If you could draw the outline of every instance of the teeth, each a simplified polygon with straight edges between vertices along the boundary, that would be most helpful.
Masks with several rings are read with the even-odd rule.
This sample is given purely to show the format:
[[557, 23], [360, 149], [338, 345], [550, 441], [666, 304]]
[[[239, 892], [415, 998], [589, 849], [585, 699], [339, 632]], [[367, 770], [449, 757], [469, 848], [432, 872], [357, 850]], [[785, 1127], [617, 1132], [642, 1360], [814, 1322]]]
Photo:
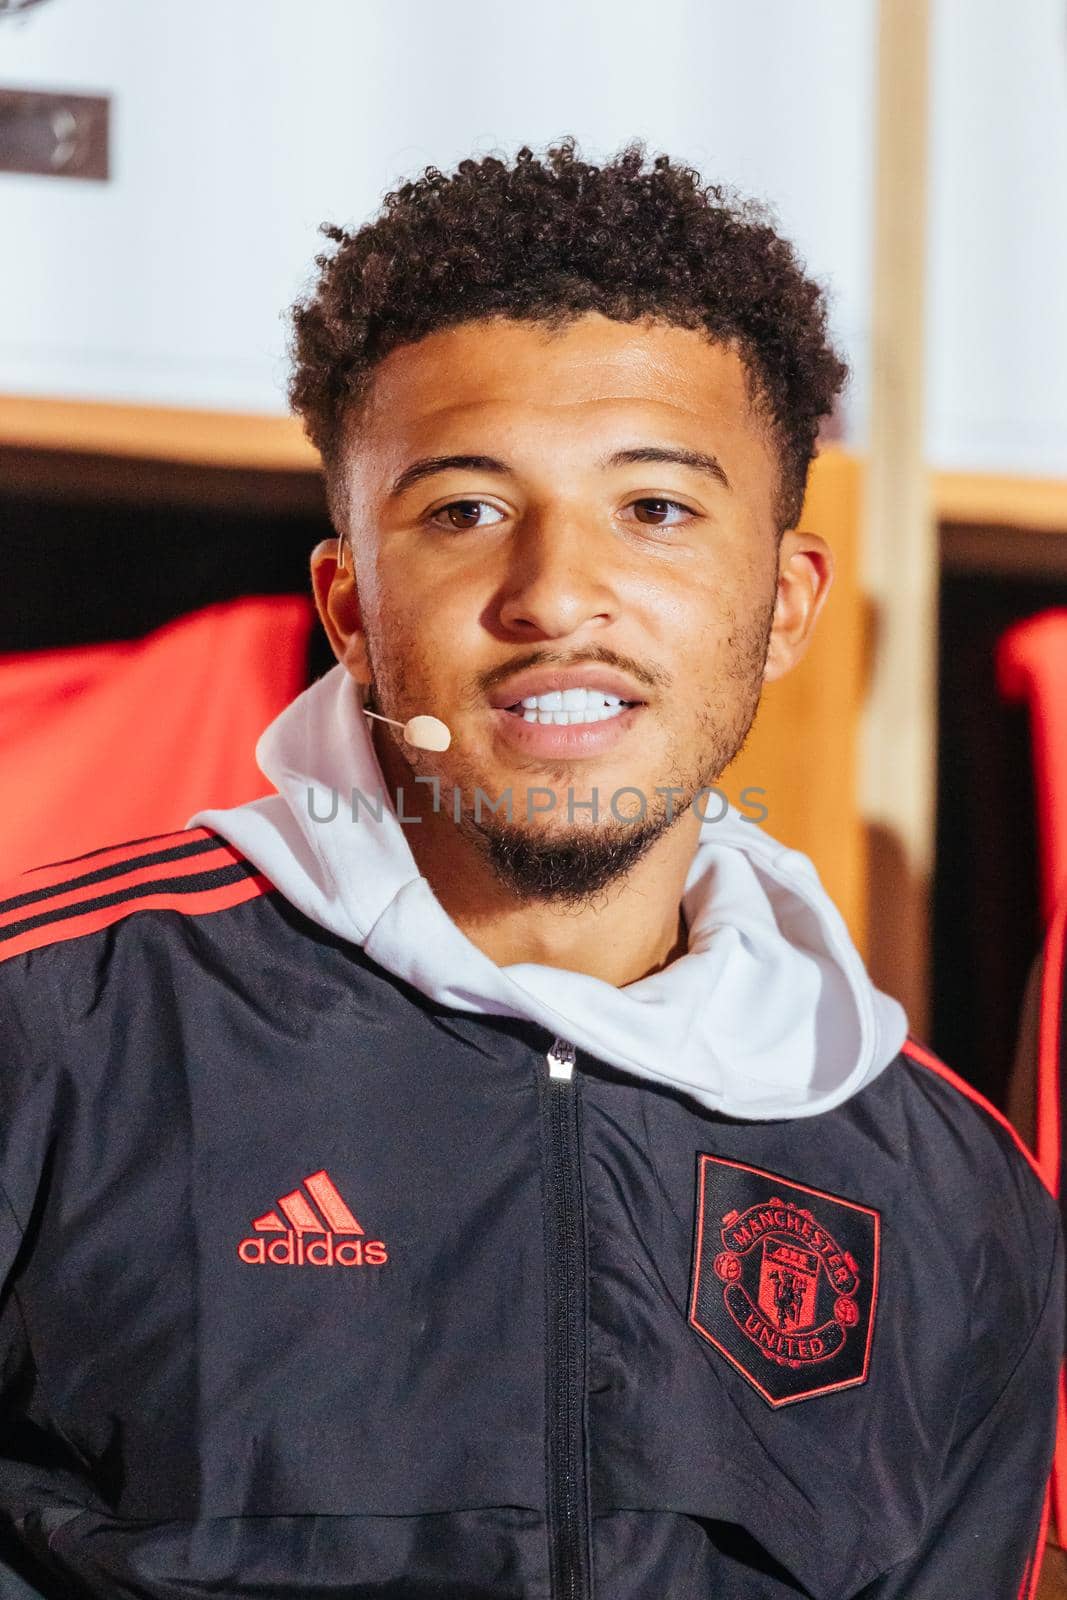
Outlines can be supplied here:
[[590, 724], [616, 716], [628, 707], [621, 697], [582, 687], [578, 687], [523, 698], [515, 712], [525, 721], [548, 725]]
[[552, 691], [536, 696], [527, 696], [519, 702], [523, 710], [549, 711], [599, 709], [604, 705], [617, 706], [624, 703], [620, 697], [600, 691], [579, 687], [560, 691]]
[[602, 720], [608, 720], [621, 714], [627, 707], [620, 702], [609, 704], [602, 702], [598, 705], [592, 705], [583, 709], [567, 710], [563, 709], [553, 710], [524, 709], [520, 712], [523, 721], [545, 725], [559, 725], [592, 724]]

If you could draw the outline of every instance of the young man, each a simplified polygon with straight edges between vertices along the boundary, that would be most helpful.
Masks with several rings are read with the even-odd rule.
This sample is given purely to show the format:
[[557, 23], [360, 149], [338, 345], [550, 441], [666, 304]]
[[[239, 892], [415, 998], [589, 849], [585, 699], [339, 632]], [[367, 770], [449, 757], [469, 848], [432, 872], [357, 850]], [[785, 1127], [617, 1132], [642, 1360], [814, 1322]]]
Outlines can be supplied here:
[[487, 159], [408, 183], [354, 236], [335, 230], [314, 293], [296, 309], [294, 402], [323, 455], [338, 538], [313, 553], [314, 595], [339, 664], [289, 706], [257, 747], [270, 798], [192, 818], [185, 830], [26, 872], [3, 902], [4, 1462], [5, 1596], [378, 1596], [881, 1600], [1015, 1597], [1031, 1569], [1051, 1452], [1063, 1267], [1057, 1211], [1002, 1119], [906, 1035], [900, 1007], [875, 990], [809, 863], [710, 793], [750, 728], [762, 687], [800, 660], [831, 580], [830, 550], [797, 524], [818, 427], [843, 379], [818, 290], [761, 215], [635, 147], [598, 170], [566, 143], [543, 158]]

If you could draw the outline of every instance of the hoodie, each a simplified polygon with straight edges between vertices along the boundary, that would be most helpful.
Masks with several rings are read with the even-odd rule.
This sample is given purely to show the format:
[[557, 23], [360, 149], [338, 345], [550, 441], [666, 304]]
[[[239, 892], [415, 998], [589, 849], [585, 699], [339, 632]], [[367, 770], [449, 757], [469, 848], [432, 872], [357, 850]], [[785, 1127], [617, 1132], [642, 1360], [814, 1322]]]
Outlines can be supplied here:
[[[688, 952], [657, 973], [620, 988], [586, 974], [529, 962], [498, 966], [453, 923], [419, 870], [386, 787], [356, 683], [340, 663], [298, 696], [265, 730], [255, 747], [258, 765], [277, 793], [234, 808], [200, 810], [186, 824], [214, 829], [248, 857], [290, 902], [315, 922], [358, 946], [376, 963], [436, 1002], [463, 1012], [527, 1019], [628, 1074], [683, 1091], [702, 1106], [735, 1118], [762, 1120], [816, 1116], [841, 1104], [870, 1084], [898, 1054], [908, 1029], [902, 1006], [874, 986], [843, 922], [807, 856], [778, 842], [735, 810], [702, 825], [681, 901], [688, 931]], [[371, 803], [352, 803], [354, 789]]]

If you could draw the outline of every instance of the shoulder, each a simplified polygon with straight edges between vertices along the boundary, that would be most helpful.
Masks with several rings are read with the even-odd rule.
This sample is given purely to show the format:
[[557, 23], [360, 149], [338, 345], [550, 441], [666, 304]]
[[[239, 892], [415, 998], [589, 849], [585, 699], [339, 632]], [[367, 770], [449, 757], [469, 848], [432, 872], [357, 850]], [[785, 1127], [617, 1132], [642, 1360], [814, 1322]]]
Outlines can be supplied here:
[[0, 979], [22, 964], [17, 957], [83, 940], [140, 912], [166, 910], [193, 917], [220, 911], [262, 895], [274, 886], [222, 836], [202, 826], [105, 846], [76, 858], [39, 865], [0, 883]]
[[925, 1122], [940, 1122], [938, 1145], [950, 1144], [959, 1156], [993, 1158], [997, 1169], [1014, 1175], [1029, 1174], [1023, 1181], [1024, 1187], [1048, 1190], [1035, 1155], [1006, 1115], [922, 1042], [909, 1035], [902, 1046], [898, 1064], [903, 1073], [904, 1091], [917, 1115], [925, 1111]]
[[971, 1242], [972, 1287], [980, 1288], [992, 1306], [1005, 1296], [1014, 1297], [1013, 1322], [1027, 1326], [1036, 1318], [1045, 1300], [1060, 1244], [1060, 1210], [1034, 1155], [1004, 1113], [918, 1040], [907, 1038], [897, 1063], [904, 1115], [905, 1158], [912, 1181], [922, 1187], [941, 1228]]
[[150, 1041], [165, 1032], [167, 1007], [175, 1003], [176, 977], [209, 962], [213, 952], [199, 953], [190, 932], [201, 918], [216, 926], [216, 913], [262, 899], [274, 886], [223, 837], [201, 826], [100, 847], [79, 857], [37, 866], [0, 883], [0, 1179], [17, 1217], [29, 1217], [48, 1147], [83, 1113], [95, 1116], [103, 1102], [124, 1118], [138, 1101], [129, 1086], [143, 1083]]
[[966, 1275], [975, 1249], [996, 1234], [1035, 1263], [1049, 1258], [1059, 1224], [1059, 1206], [1034, 1154], [1005, 1113], [920, 1040], [909, 1034], [896, 1055], [873, 1081], [829, 1116], [842, 1117], [849, 1131], [851, 1159], [866, 1162], [872, 1177], [881, 1171], [887, 1200], [904, 1226], [941, 1239], [953, 1238], [959, 1266]]
[[1031, 1349], [1044, 1367], [1035, 1371], [1034, 1405], [1047, 1407], [1060, 1359], [1064, 1258], [1059, 1206], [1032, 1151], [1003, 1113], [919, 1041], [909, 1038], [902, 1047], [899, 1078], [908, 1107], [907, 1123], [915, 1129], [915, 1181], [928, 1189], [930, 1222], [939, 1237], [956, 1239], [961, 1246], [958, 1263], [968, 1300], [967, 1358], [960, 1416], [971, 1421], [985, 1414]]

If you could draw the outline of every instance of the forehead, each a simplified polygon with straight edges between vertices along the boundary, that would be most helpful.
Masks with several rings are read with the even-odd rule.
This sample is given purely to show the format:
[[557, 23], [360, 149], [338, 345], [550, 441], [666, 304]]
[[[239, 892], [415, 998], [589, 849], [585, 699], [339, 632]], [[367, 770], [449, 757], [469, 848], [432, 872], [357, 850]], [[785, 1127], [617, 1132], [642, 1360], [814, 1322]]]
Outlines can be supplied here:
[[623, 324], [591, 312], [554, 329], [538, 323], [491, 317], [442, 329], [393, 351], [375, 367], [369, 391], [359, 413], [357, 452], [383, 450], [393, 462], [409, 451], [449, 437], [454, 442], [472, 426], [517, 430], [526, 425], [573, 440], [589, 429], [651, 425], [658, 436], [706, 447], [712, 430], [720, 449], [731, 438], [735, 445], [765, 446], [766, 425], [752, 404], [746, 367], [734, 348], [710, 340], [702, 331], [651, 321]]

